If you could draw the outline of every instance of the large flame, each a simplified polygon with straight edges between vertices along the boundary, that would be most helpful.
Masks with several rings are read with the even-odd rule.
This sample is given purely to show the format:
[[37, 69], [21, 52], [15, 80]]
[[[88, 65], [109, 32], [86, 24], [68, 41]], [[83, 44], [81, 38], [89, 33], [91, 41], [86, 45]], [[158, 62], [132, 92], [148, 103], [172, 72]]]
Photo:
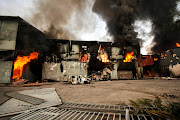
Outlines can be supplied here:
[[178, 43], [175, 44], [177, 45], [175, 46], [180, 47], [180, 44]]
[[131, 62], [131, 61], [133, 58], [134, 52], [129, 52], [131, 53], [127, 53], [125, 58], [126, 59], [122, 61], [124, 62]]
[[38, 55], [40, 55], [36, 52], [32, 52], [34, 53], [30, 53], [29, 56], [21, 56], [23, 57], [19, 56], [17, 57], [14, 63], [13, 75], [12, 79], [19, 78], [23, 77], [22, 76], [23, 69], [24, 65], [25, 65], [33, 59], [38, 59]]

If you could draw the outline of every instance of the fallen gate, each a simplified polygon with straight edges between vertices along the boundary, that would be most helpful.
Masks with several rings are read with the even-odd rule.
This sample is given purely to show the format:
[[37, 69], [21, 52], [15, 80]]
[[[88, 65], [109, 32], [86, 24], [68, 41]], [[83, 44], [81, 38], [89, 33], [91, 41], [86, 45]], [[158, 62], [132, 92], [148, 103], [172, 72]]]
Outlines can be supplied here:
[[[75, 110], [63, 109], [58, 108], [54, 107], [49, 107], [51, 108], [47, 108], [36, 110], [28, 111], [14, 117], [9, 120], [127, 120], [127, 118], [125, 114], [117, 113], [100, 112], [82, 111]], [[142, 114], [135, 115], [131, 114], [129, 114], [129, 120], [155, 120], [149, 116], [146, 116]]]

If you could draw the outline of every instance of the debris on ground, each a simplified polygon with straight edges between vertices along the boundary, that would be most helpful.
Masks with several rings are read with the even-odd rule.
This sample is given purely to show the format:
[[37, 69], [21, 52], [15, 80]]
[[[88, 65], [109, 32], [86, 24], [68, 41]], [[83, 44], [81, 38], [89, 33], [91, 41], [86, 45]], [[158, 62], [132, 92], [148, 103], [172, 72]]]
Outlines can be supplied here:
[[74, 85], [81, 84], [90, 84], [92, 82], [91, 79], [84, 77], [81, 75], [76, 75], [74, 76], [69, 76], [68, 81], [69, 83]]
[[53, 84], [51, 83], [31, 83], [27, 84], [23, 84], [13, 85], [8, 85], [8, 87], [23, 87], [36, 86], [49, 85]]
[[34, 105], [30, 103], [18, 99], [12, 98], [7, 101], [0, 106], [0, 117], [11, 115], [12, 115], [24, 112], [28, 110], [35, 110], [37, 109], [50, 107], [55, 106], [62, 104], [61, 100], [57, 94], [55, 90], [55, 88], [41, 88], [43, 89], [26, 90], [22, 91], [18, 91], [19, 94], [21, 94], [32, 97], [33, 99], [33, 97], [41, 99], [42, 99], [46, 102], [44, 102], [38, 105]]
[[[11, 118], [10, 120], [17, 120], [21, 119], [26, 120], [31, 120], [29, 119], [37, 120], [41, 119], [46, 120], [138, 120], [155, 120], [154, 116], [149, 116], [151, 115], [140, 113], [135, 115], [132, 107], [115, 105], [116, 106], [102, 105], [85, 104], [71, 103], [65, 103], [57, 107], [52, 107], [44, 108], [36, 110], [31, 110], [18, 115]], [[155, 110], [154, 109], [156, 108], [152, 107], [149, 107], [145, 109]], [[110, 111], [112, 110], [117, 110], [115, 111]], [[100, 109], [98, 108], [101, 107]], [[91, 108], [93, 109], [88, 109]]]
[[14, 85], [20, 85], [25, 83], [29, 81], [27, 80], [18, 78], [12, 81], [13, 86]]

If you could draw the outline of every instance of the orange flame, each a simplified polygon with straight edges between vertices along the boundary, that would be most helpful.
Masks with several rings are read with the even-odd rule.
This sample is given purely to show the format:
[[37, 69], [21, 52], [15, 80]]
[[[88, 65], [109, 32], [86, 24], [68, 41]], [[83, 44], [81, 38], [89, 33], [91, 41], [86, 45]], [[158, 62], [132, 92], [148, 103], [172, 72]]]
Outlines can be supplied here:
[[23, 57], [19, 56], [17, 57], [14, 63], [13, 75], [12, 79], [19, 78], [23, 77], [22, 76], [23, 69], [24, 65], [25, 65], [33, 59], [37, 59], [39, 54], [37, 52], [33, 52], [32, 54], [31, 52], [29, 56], [21, 56]]
[[101, 55], [102, 62], [106, 63], [109, 62], [108, 55], [105, 53]]
[[122, 61], [124, 62], [131, 62], [132, 58], [133, 58], [134, 52], [129, 52], [131, 53], [127, 53], [125, 58], [126, 59]]
[[80, 62], [87, 62], [88, 57], [87, 54], [83, 54], [85, 55], [81, 56]]
[[175, 46], [180, 47], [180, 44], [178, 43], [175, 44], [177, 45]]
[[154, 58], [154, 61], [158, 61], [158, 58]]

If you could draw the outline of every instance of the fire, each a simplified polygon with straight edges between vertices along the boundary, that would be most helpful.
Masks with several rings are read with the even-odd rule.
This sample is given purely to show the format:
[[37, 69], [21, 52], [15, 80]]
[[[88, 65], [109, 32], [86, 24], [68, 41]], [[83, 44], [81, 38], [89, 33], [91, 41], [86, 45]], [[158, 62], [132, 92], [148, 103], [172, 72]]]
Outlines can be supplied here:
[[87, 54], [85, 54], [81, 57], [80, 62], [87, 62], [88, 57]]
[[158, 61], [158, 58], [154, 58], [154, 61]]
[[162, 53], [161, 55], [161, 59], [166, 59], [167, 58], [167, 54], [166, 53]]
[[33, 59], [38, 59], [38, 55], [40, 55], [36, 52], [33, 52], [32, 54], [31, 52], [29, 56], [21, 56], [23, 57], [19, 56], [17, 57], [14, 63], [13, 75], [12, 79], [19, 78], [23, 77], [22, 76], [23, 69], [24, 65], [25, 65]]
[[131, 53], [127, 53], [125, 58], [126, 59], [122, 61], [124, 62], [131, 62], [131, 61], [133, 58], [134, 52], [129, 52]]
[[178, 43], [175, 44], [177, 45], [175, 46], [180, 47], [180, 44]]
[[93, 75], [93, 78], [96, 79], [96, 75]]
[[105, 53], [101, 55], [102, 62], [107, 63], [105, 62], [109, 62], [108, 55]]

